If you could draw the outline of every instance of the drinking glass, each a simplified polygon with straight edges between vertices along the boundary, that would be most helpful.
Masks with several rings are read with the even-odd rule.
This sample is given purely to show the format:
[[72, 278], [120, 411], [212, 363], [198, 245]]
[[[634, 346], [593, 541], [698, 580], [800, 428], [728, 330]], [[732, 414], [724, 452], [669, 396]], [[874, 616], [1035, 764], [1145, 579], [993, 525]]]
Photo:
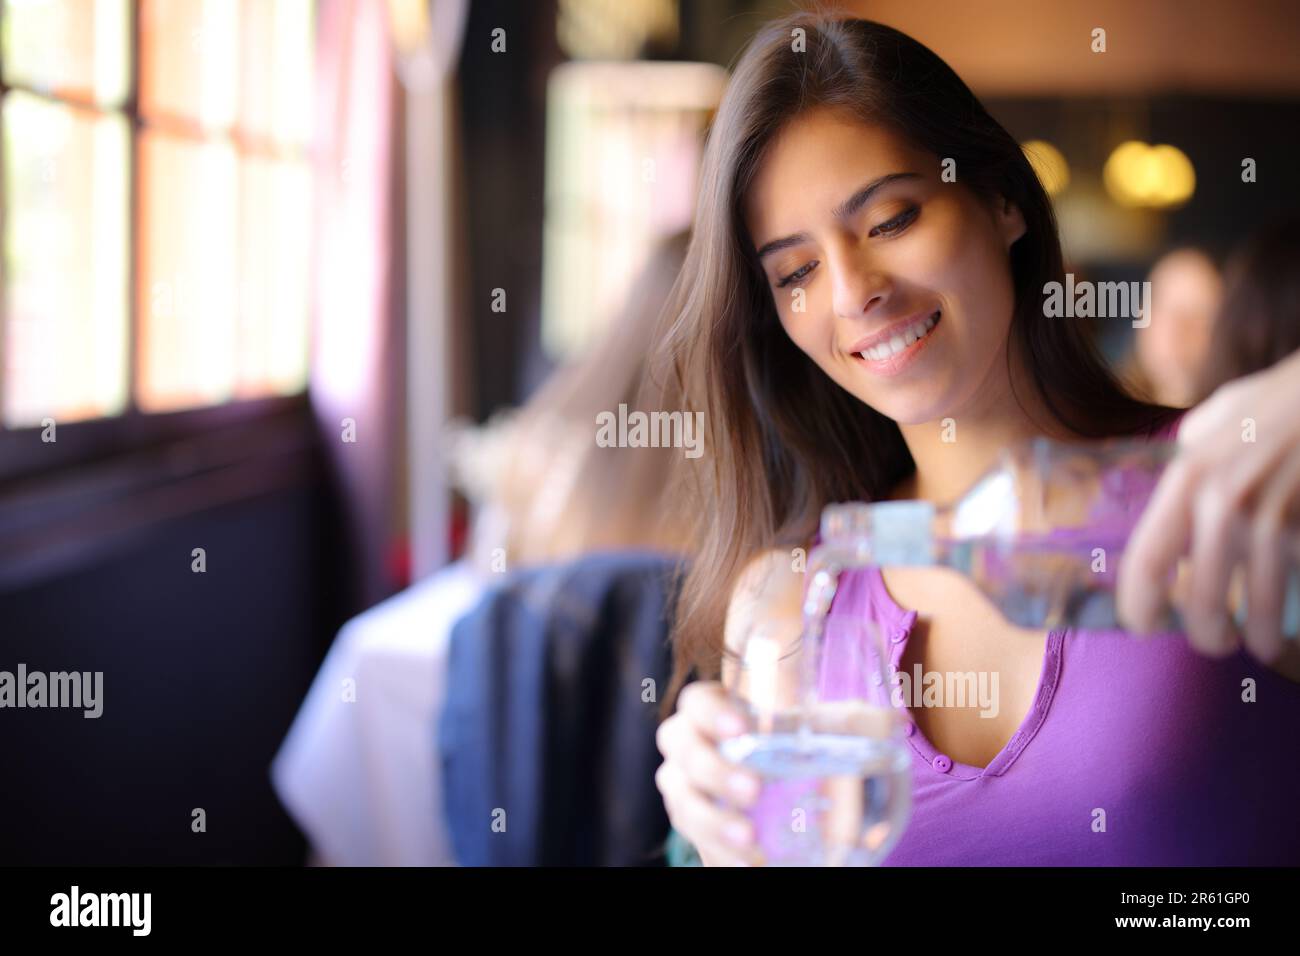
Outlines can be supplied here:
[[893, 671], [880, 628], [871, 620], [832, 614], [823, 628], [805, 627], [802, 621], [771, 618], [755, 622], [743, 635], [727, 680], [727, 691], [748, 719], [749, 731], [722, 744], [723, 758], [756, 772], [761, 782], [759, 798], [748, 812], [766, 865], [811, 866], [871, 866], [879, 864], [898, 841], [911, 812], [911, 758], [903, 733], [902, 702], [891, 692]]

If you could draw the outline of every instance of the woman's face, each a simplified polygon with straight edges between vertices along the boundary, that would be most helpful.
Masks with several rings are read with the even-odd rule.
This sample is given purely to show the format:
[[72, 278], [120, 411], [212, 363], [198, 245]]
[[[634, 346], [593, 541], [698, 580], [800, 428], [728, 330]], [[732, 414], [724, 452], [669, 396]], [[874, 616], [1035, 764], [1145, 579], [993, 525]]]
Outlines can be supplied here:
[[767, 151], [746, 197], [745, 219], [770, 286], [781, 323], [793, 342], [836, 382], [865, 403], [902, 425], [929, 422], [974, 412], [1007, 393], [1006, 349], [1014, 302], [1008, 249], [1025, 230], [1022, 215], [1010, 204], [984, 202], [961, 183], [962, 170], [955, 167], [945, 183], [940, 158], [915, 149], [891, 129], [822, 109], [807, 111], [788, 123]]

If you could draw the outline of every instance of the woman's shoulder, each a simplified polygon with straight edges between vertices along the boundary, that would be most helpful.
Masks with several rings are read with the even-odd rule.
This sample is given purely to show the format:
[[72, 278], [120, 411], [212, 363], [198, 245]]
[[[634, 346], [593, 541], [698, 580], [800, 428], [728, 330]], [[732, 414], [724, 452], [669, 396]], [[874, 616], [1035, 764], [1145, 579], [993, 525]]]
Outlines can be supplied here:
[[[835, 597], [832, 604], [832, 614], [849, 614], [871, 620], [882, 626], [896, 631], [900, 628], [909, 630], [917, 615], [915, 611], [906, 609], [899, 605], [889, 592], [880, 568], [875, 565], [844, 570], [838, 579]], [[808, 553], [820, 543], [820, 532], [812, 540]]]
[[894, 636], [909, 632], [917, 616], [917, 611], [903, 608], [889, 592], [880, 568], [873, 566], [845, 570], [840, 576], [831, 612], [835, 615], [847, 615], [873, 622]]
[[[725, 629], [727, 646], [734, 648], [747, 630], [759, 619], [795, 619], [800, 617], [807, 585], [807, 549], [796, 548], [791, 550], [773, 549], [762, 552], [747, 562], [737, 577], [729, 601]], [[848, 613], [867, 617], [887, 626], [896, 625], [914, 615], [896, 603], [886, 589], [880, 570], [874, 567], [846, 569], [840, 576], [832, 609], [835, 614]]]
[[738, 574], [730, 595], [724, 629], [726, 646], [735, 650], [751, 627], [760, 620], [775, 618], [798, 618], [802, 610], [803, 587], [802, 563], [799, 554], [773, 547], [759, 553], [747, 562]]

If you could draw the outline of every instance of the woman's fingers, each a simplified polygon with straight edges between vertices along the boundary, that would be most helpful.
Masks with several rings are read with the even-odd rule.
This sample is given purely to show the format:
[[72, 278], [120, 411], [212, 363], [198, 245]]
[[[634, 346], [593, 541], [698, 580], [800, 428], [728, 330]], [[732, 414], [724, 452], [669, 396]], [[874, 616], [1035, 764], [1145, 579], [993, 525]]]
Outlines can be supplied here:
[[748, 728], [746, 719], [718, 682], [702, 682], [687, 687], [683, 693], [681, 712], [699, 739], [686, 748], [686, 770], [697, 787], [718, 798], [725, 799], [742, 808], [750, 807], [758, 796], [760, 781], [757, 774], [724, 760], [718, 748], [718, 742], [745, 732]]
[[1245, 639], [1248, 650], [1263, 662], [1273, 663], [1283, 651], [1282, 617], [1285, 603], [1288, 563], [1299, 557], [1288, 545], [1288, 523], [1300, 501], [1300, 449], [1294, 449], [1259, 494], [1250, 528]]
[[688, 788], [682, 792], [678, 812], [681, 823], [681, 829], [703, 854], [722, 865], [761, 865], [762, 858], [755, 841], [754, 826], [744, 815], [723, 805], [711, 801], [698, 791]]
[[691, 786], [716, 799], [725, 799], [742, 808], [747, 807], [757, 798], [758, 780], [756, 775], [724, 760], [715, 744], [705, 737], [686, 719], [671, 718], [661, 725], [658, 737], [660, 750], [666, 761], [682, 772]]
[[1170, 464], [1130, 540], [1122, 560], [1117, 586], [1117, 608], [1122, 625], [1139, 634], [1159, 627], [1171, 573], [1190, 542], [1190, 587], [1182, 617], [1190, 644], [1199, 652], [1216, 657], [1231, 653], [1239, 642], [1230, 602], [1230, 584], [1238, 565], [1246, 568], [1247, 619], [1243, 635], [1248, 650], [1262, 661], [1273, 662], [1284, 648], [1281, 632], [1287, 570], [1297, 556], [1288, 545], [1295, 526], [1300, 495], [1300, 451], [1270, 443], [1243, 442], [1234, 427], [1230, 434], [1205, 437]]
[[708, 865], [754, 865], [762, 862], [754, 842], [754, 827], [742, 811], [756, 801], [760, 787], [757, 775], [725, 760], [719, 750], [719, 740], [745, 732], [745, 720], [717, 682], [699, 682], [684, 689], [679, 700], [677, 713], [660, 725], [656, 739], [664, 760], [655, 777], [674, 828], [693, 843]]
[[682, 762], [667, 758], [656, 773], [656, 784], [663, 795], [670, 820], [673, 826], [696, 847], [702, 858], [711, 865], [757, 865], [762, 861], [754, 842], [753, 826], [745, 816], [696, 786]]
[[1186, 548], [1191, 520], [1192, 503], [1200, 474], [1198, 462], [1189, 456], [1181, 455], [1168, 466], [1127, 544], [1118, 574], [1116, 600], [1118, 616], [1126, 629], [1136, 633], [1149, 633], [1159, 627], [1169, 577], [1178, 559]]
[[1239, 557], [1236, 530], [1241, 519], [1237, 504], [1224, 480], [1211, 477], [1203, 481], [1197, 489], [1193, 501], [1193, 524], [1191, 562], [1191, 590], [1183, 610], [1183, 623], [1189, 642], [1200, 653], [1217, 657], [1227, 656], [1236, 648], [1237, 640], [1228, 605], [1228, 593], [1231, 576]]
[[1122, 557], [1116, 597], [1120, 623], [1129, 630], [1144, 634], [1160, 626], [1174, 569], [1190, 543], [1189, 574], [1190, 591], [1181, 610], [1189, 641], [1199, 652], [1219, 656], [1229, 653], [1238, 643], [1229, 603], [1229, 589], [1236, 567], [1252, 563], [1257, 552], [1265, 576], [1254, 583], [1267, 600], [1272, 572], [1255, 529], [1260, 489], [1285, 479], [1294, 488], [1300, 481], [1300, 475], [1278, 471], [1296, 443], [1296, 418], [1286, 413], [1296, 368], [1280, 366], [1224, 386], [1184, 418], [1179, 435], [1180, 453], [1167, 468]]
[[715, 741], [742, 734], [746, 728], [745, 717], [727, 696], [725, 689], [717, 681], [702, 681], [686, 685], [679, 698], [678, 714], [684, 717], [705, 737]]

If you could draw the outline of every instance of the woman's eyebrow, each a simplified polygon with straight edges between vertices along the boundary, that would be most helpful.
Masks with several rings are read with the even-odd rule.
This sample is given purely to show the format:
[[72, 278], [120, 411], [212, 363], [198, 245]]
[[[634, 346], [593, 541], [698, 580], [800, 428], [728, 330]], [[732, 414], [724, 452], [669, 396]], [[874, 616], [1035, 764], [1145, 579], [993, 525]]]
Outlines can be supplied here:
[[763, 245], [757, 252], [757, 256], [760, 260], [769, 255], [808, 240], [809, 236], [805, 233], [799, 233], [773, 240]]
[[[870, 182], [859, 189], [848, 199], [833, 209], [833, 216], [838, 219], [843, 219], [851, 216], [863, 207], [878, 190], [897, 181], [916, 179], [921, 178], [915, 173], [900, 172], [885, 175]], [[808, 240], [808, 234], [801, 232], [773, 240], [765, 244], [757, 250], [757, 256], [760, 260], [767, 256]]]
[[897, 181], [920, 178], [917, 173], [891, 173], [870, 182], [858, 190], [848, 199], [833, 210], [833, 216], [837, 219], [842, 219], [850, 217], [865, 205], [874, 193], [885, 186]]

